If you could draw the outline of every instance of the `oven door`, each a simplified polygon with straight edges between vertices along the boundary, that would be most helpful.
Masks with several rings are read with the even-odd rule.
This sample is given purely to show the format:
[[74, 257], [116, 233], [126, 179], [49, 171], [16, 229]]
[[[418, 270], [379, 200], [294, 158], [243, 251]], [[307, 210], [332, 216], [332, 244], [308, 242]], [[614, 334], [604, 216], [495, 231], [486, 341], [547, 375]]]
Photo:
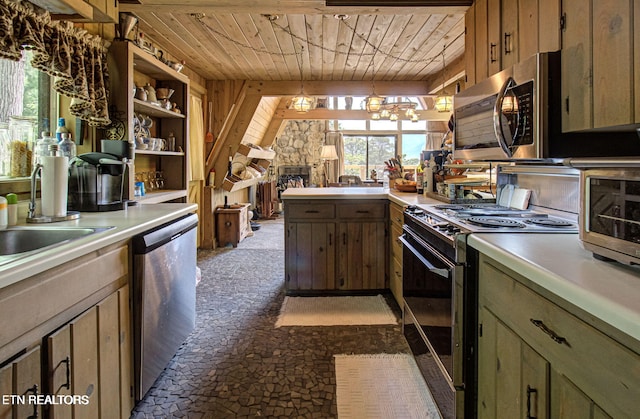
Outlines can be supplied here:
[[403, 235], [399, 238], [403, 245], [403, 297], [405, 302], [403, 324], [404, 333], [420, 366], [420, 355], [425, 355], [433, 359], [453, 392], [463, 388], [461, 371], [454, 371], [454, 365], [462, 365], [462, 346], [456, 328], [462, 328], [462, 307], [457, 306], [456, 301], [462, 301], [459, 294], [461, 287], [456, 288], [456, 283], [463, 282], [463, 266], [455, 263], [437, 250], [409, 227], [405, 225], [403, 229]]

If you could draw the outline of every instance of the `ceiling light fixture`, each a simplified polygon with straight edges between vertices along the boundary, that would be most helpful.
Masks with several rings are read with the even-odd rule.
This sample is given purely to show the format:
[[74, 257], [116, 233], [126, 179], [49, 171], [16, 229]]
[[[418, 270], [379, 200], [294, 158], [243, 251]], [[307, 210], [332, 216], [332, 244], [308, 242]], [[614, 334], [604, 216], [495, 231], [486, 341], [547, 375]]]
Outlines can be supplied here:
[[312, 108], [314, 103], [314, 98], [305, 94], [304, 92], [303, 79], [302, 65], [303, 59], [303, 53], [304, 47], [302, 47], [300, 51], [300, 61], [299, 65], [300, 71], [300, 82], [301, 86], [299, 95], [294, 97], [292, 101], [291, 108], [295, 110], [299, 113], [305, 113], [309, 112]]
[[439, 112], [451, 112], [452, 108], [452, 96], [446, 94], [445, 89], [446, 76], [445, 55], [445, 47], [443, 47], [442, 58], [443, 67], [442, 74], [442, 89], [439, 95], [436, 97], [434, 105], [435, 109]]
[[401, 113], [404, 113], [405, 117], [414, 122], [419, 121], [419, 116], [416, 112], [417, 107], [417, 103], [405, 98], [401, 100], [393, 102], [388, 101], [388, 98], [380, 98], [383, 100], [377, 104], [376, 110], [371, 110], [369, 99], [373, 96], [370, 96], [365, 99], [365, 108], [371, 115], [371, 119], [375, 120], [384, 119], [388, 119], [394, 121], [398, 120]]

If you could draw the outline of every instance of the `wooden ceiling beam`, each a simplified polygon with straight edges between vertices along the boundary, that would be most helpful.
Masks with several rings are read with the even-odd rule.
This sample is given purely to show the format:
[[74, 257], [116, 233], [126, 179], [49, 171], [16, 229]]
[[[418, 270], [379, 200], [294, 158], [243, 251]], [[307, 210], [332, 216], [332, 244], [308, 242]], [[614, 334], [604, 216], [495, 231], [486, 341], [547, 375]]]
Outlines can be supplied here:
[[384, 96], [418, 96], [429, 95], [429, 91], [435, 87], [423, 81], [376, 81], [373, 85], [371, 81], [304, 81], [302, 85], [300, 81], [247, 81], [247, 93], [265, 96], [294, 96], [300, 94], [302, 89], [306, 95], [317, 96], [343, 96], [347, 95], [356, 96], [369, 96], [374, 89], [376, 94]]
[[[363, 120], [370, 119], [370, 114], [363, 110], [344, 110], [322, 109], [313, 109], [305, 113], [300, 113], [291, 109], [277, 109], [273, 117], [283, 120]], [[444, 113], [433, 110], [415, 110], [421, 120], [436, 121], [448, 121], [450, 117], [450, 113]]]

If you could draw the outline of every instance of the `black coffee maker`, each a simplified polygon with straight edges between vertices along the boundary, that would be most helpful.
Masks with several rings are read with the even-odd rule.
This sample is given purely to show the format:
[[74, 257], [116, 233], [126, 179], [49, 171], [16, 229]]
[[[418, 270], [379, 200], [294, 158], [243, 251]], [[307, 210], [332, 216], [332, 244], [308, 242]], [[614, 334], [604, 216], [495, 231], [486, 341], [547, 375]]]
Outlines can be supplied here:
[[124, 198], [124, 184], [127, 165], [125, 161], [119, 159], [117, 155], [95, 152], [91, 152], [74, 157], [70, 162], [68, 188], [68, 210], [92, 212], [121, 210], [126, 208], [126, 202]]

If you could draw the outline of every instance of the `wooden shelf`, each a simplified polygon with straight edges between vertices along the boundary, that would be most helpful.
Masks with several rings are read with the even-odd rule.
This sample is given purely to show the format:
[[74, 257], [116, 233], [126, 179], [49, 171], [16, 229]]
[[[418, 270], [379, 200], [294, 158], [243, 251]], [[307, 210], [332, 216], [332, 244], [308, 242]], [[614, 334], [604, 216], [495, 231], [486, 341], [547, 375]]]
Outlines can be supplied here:
[[248, 146], [244, 144], [240, 144], [237, 152], [247, 157], [251, 158], [267, 160], [272, 160], [275, 156], [275, 151], [271, 150], [258, 149]]
[[134, 61], [134, 70], [145, 74], [156, 80], [177, 80], [183, 83], [188, 83], [189, 81], [187, 76], [174, 70], [174, 69], [165, 64], [149, 52], [146, 51], [134, 44], [130, 42], [129, 47], [133, 53]]
[[139, 149], [135, 149], [135, 154], [153, 155], [160, 156], [177, 156], [182, 157], [186, 154], [183, 152], [177, 152], [161, 151], [147, 150]]
[[136, 197], [136, 201], [142, 204], [151, 204], [160, 203], [176, 199], [183, 198], [187, 196], [187, 190], [155, 190], [147, 193], [141, 197]]
[[168, 118], [178, 118], [184, 119], [186, 115], [165, 109], [157, 105], [154, 105], [148, 102], [133, 98], [134, 108], [135, 111], [141, 113], [151, 116], [155, 117]]
[[255, 185], [260, 181], [264, 180], [264, 176], [254, 178], [245, 180], [236, 180], [238, 181], [231, 180], [226, 176], [224, 180], [222, 186], [223, 189], [228, 192], [232, 192], [246, 188]]

